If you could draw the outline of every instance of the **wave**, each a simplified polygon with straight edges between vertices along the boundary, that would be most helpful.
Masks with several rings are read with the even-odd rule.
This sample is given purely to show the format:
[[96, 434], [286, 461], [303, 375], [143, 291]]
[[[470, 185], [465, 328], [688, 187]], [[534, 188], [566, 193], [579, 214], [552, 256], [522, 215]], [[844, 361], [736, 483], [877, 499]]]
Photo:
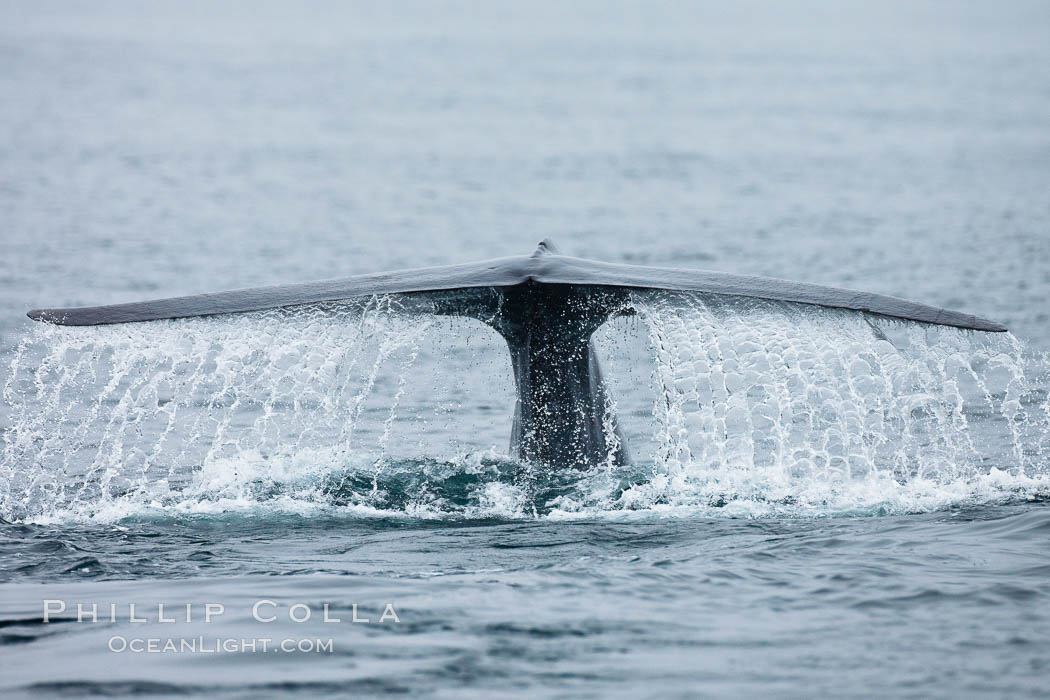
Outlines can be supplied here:
[[714, 473], [669, 474], [662, 466], [597, 467], [587, 471], [549, 470], [515, 462], [490, 452], [469, 454], [450, 461], [424, 459], [364, 464], [328, 471], [331, 455], [305, 453], [292, 464], [280, 464], [257, 455], [218, 460], [194, 471], [183, 484], [160, 479], [89, 501], [71, 501], [34, 513], [13, 514], [13, 521], [51, 525], [64, 522], [111, 523], [140, 519], [241, 515], [259, 517], [291, 515], [340, 518], [437, 520], [454, 519], [640, 519], [656, 517], [747, 518], [782, 517], [857, 517], [919, 513], [976, 505], [1001, 505], [1050, 500], [1050, 477], [1044, 474], [1032, 476], [995, 470], [948, 482], [918, 478], [900, 482], [883, 473], [859, 479], [827, 481], [821, 478], [793, 479], [729, 469]]

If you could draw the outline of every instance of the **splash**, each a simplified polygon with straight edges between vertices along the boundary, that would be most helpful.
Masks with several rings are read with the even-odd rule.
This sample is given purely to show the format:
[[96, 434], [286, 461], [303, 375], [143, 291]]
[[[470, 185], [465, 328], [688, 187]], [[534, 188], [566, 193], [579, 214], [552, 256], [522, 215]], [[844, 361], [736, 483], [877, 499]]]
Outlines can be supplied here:
[[657, 474], [644, 485], [619, 497], [632, 505], [651, 504], [669, 509], [713, 504], [743, 514], [785, 513], [824, 514], [924, 511], [956, 504], [1046, 497], [1050, 490], [1046, 460], [1050, 423], [1045, 356], [1026, 357], [1021, 343], [1010, 334], [988, 334], [902, 322], [850, 312], [764, 301], [663, 293], [638, 297], [636, 307], [645, 320], [655, 358], [658, 396], [654, 409]]
[[[228, 492], [231, 480], [257, 481], [261, 462], [279, 470], [324, 468], [322, 462], [309, 463], [311, 452], [328, 448], [327, 464], [345, 460], [360, 442], [383, 453], [405, 387], [383, 369], [393, 363], [402, 377], [417, 358], [418, 342], [433, 319], [400, 309], [394, 298], [375, 298], [359, 304], [330, 305], [231, 316], [100, 327], [91, 330], [44, 325], [22, 343], [13, 359], [3, 398], [15, 407], [13, 427], [5, 433], [2, 508], [5, 517], [44, 514], [52, 507], [106, 511], [124, 503], [151, 503], [163, 492], [201, 497], [210, 489]], [[215, 475], [229, 464], [239, 464], [223, 480]], [[362, 421], [363, 414], [382, 414], [378, 421]]]
[[[694, 294], [644, 292], [633, 297], [637, 321], [609, 324], [595, 338], [636, 463], [626, 467], [603, 465], [588, 472], [546, 470], [513, 461], [503, 452], [514, 398], [506, 351], [495, 334], [405, 307], [397, 296], [239, 315], [90, 328], [39, 326], [20, 343], [2, 393], [11, 411], [0, 469], [0, 518], [24, 521], [117, 520], [131, 516], [230, 512], [341, 512], [356, 517], [476, 517], [831, 516], [925, 511], [971, 503], [994, 503], [1050, 497], [1046, 457], [1050, 442], [1047, 360], [1026, 351], [1014, 337], [897, 322], [845, 311]], [[464, 330], [476, 342], [439, 345]], [[504, 423], [488, 431], [477, 427], [492, 415]]]

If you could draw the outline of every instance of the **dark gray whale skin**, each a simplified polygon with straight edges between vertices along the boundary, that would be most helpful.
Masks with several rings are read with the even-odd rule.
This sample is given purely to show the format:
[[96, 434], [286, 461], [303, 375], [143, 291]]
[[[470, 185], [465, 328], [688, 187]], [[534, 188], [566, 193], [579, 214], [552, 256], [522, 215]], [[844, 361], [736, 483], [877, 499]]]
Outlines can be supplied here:
[[561, 255], [550, 241], [545, 239], [531, 255], [446, 266], [359, 275], [343, 279], [265, 287], [106, 306], [33, 310], [27, 313], [32, 319], [63, 325], [88, 326], [246, 312], [385, 294], [400, 294], [425, 303], [432, 313], [475, 317], [496, 330], [508, 343], [518, 396], [511, 442], [512, 452], [522, 460], [550, 465], [582, 467], [627, 461], [625, 448], [614, 422], [590, 336], [612, 316], [632, 313], [629, 300], [630, 289], [680, 290], [799, 303], [866, 312], [894, 318], [982, 331], [1003, 332], [1006, 326], [978, 317], [886, 296], [768, 278], [698, 270], [669, 269], [600, 262]]
[[532, 255], [502, 258], [479, 262], [358, 275], [347, 278], [290, 285], [280, 285], [106, 306], [59, 309], [38, 309], [27, 312], [30, 318], [62, 325], [85, 326], [243, 312], [380, 294], [516, 286], [526, 282], [693, 291], [793, 302], [868, 312], [901, 319], [982, 331], [1003, 332], [1006, 326], [970, 315], [887, 296], [769, 278], [710, 271], [650, 267], [594, 261], [557, 254], [550, 241], [543, 241]]
[[512, 286], [420, 294], [432, 313], [474, 317], [498, 331], [508, 344], [517, 393], [510, 449], [521, 460], [552, 465], [585, 467], [601, 463], [621, 464], [627, 462], [626, 448], [615, 421], [590, 336], [612, 316], [633, 314], [628, 289], [585, 285], [552, 285], [528, 281]]

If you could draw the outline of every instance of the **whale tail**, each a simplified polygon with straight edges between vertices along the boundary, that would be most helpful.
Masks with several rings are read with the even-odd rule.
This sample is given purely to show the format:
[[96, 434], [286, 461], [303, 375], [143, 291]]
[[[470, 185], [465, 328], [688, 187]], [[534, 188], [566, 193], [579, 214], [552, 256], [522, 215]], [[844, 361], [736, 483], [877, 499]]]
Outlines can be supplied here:
[[628, 458], [617, 430], [591, 338], [594, 332], [611, 317], [630, 313], [631, 289], [683, 290], [849, 309], [893, 318], [991, 332], [1005, 332], [1005, 326], [979, 317], [886, 296], [768, 278], [707, 271], [648, 267], [600, 262], [561, 255], [551, 240], [543, 240], [531, 255], [455, 265], [366, 274], [335, 280], [248, 289], [106, 306], [31, 310], [27, 315], [36, 320], [63, 325], [86, 326], [257, 311], [382, 294], [402, 294], [426, 300], [434, 313], [475, 317], [498, 331], [508, 344], [518, 394], [511, 444], [512, 452], [523, 460], [562, 466], [589, 466], [605, 462], [622, 463]]

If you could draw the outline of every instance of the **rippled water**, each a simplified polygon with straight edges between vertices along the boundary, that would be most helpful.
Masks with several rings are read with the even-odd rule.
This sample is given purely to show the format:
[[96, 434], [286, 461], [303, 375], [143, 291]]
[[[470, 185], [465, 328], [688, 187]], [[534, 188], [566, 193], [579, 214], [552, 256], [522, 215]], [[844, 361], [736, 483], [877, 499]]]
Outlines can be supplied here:
[[[241, 6], [32, 3], [0, 8], [0, 122], [9, 128], [0, 149], [0, 318], [3, 458], [0, 462], [0, 663], [4, 696], [59, 694], [261, 696], [316, 694], [529, 695], [1040, 696], [1050, 675], [1046, 607], [1050, 594], [1050, 362], [1045, 299], [1050, 291], [1050, 93], [1046, 7], [1039, 3], [800, 5], [788, 14], [767, 6], [553, 5]], [[568, 253], [618, 261], [731, 270], [867, 289], [1003, 320], [1012, 334], [980, 334], [792, 305], [670, 293], [635, 293], [634, 316], [607, 324], [595, 341], [632, 461], [579, 472], [543, 469], [507, 458], [514, 384], [503, 340], [478, 322], [432, 316], [393, 297], [239, 316], [84, 329], [29, 324], [28, 307], [109, 302], [525, 253], [549, 235]], [[333, 639], [329, 652], [134, 653], [110, 651], [114, 637]], [[76, 622], [76, 603], [98, 604], [100, 622]], [[251, 607], [262, 599], [277, 621], [254, 621]], [[67, 604], [44, 625], [44, 600]], [[207, 603], [226, 606], [210, 624], [201, 619]], [[288, 620], [297, 603], [312, 611], [306, 623]], [[389, 602], [400, 620], [378, 622]], [[130, 622], [129, 603], [151, 622]]]

